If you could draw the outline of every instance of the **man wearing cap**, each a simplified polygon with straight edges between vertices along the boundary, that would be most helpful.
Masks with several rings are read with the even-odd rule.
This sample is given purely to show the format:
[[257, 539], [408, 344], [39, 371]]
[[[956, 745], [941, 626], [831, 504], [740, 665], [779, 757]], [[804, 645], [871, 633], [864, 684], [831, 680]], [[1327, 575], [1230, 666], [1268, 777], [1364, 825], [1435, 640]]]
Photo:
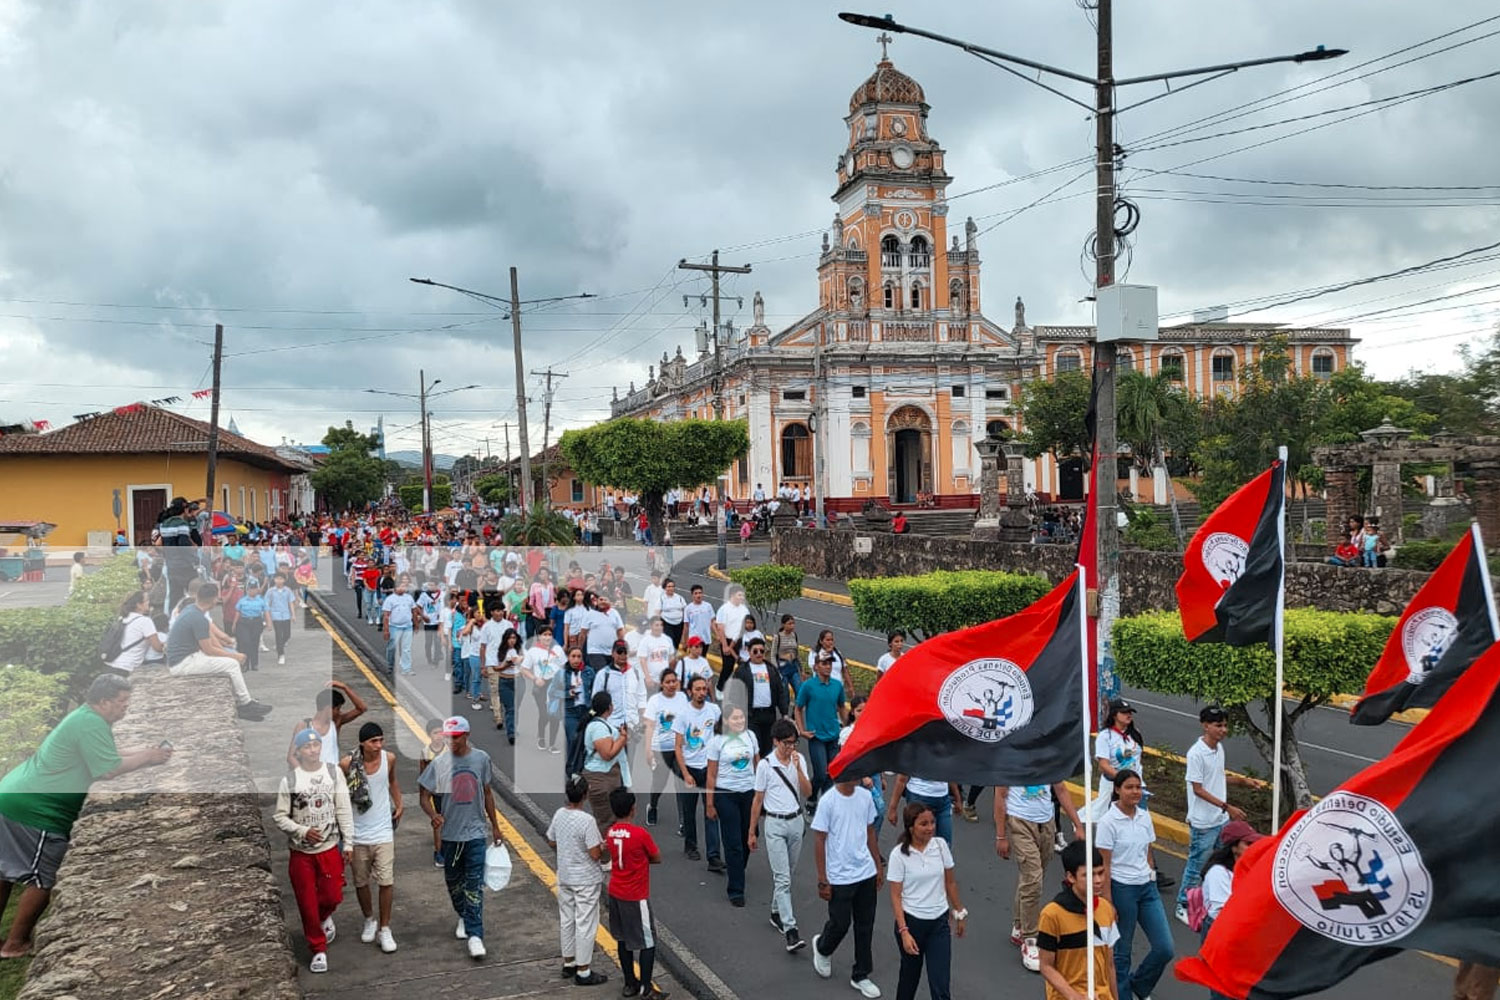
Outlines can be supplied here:
[[1258, 787], [1258, 783], [1239, 775], [1229, 779], [1226, 771], [1224, 750], [1222, 744], [1228, 733], [1228, 715], [1224, 709], [1216, 705], [1203, 707], [1199, 716], [1203, 734], [1186, 753], [1187, 819], [1190, 830], [1189, 852], [1176, 901], [1176, 918], [1187, 925], [1187, 891], [1199, 885], [1205, 863], [1219, 841], [1220, 835], [1229, 821], [1243, 822], [1247, 818], [1243, 809], [1228, 803], [1226, 797], [1228, 783], [1247, 788]]
[[93, 782], [111, 780], [141, 768], [163, 764], [173, 756], [170, 745], [118, 750], [111, 728], [125, 716], [130, 703], [131, 681], [114, 674], [102, 674], [91, 683], [83, 704], [63, 718], [31, 756], [8, 772], [0, 783], [0, 914], [4, 914], [14, 885], [22, 888], [8, 937], [0, 945], [0, 958], [18, 958], [30, 952], [32, 930], [48, 904], [72, 830]]
[[[468, 954], [476, 960], [485, 957], [482, 892], [486, 851], [490, 844], [502, 843], [491, 785], [493, 770], [490, 755], [470, 744], [470, 725], [467, 719], [457, 715], [444, 721], [443, 734], [450, 742], [450, 752], [434, 759], [419, 775], [420, 805], [440, 837], [445, 882], [458, 920], [454, 937], [467, 941]], [[433, 795], [443, 795], [442, 811], [438, 811]]]
[[280, 780], [273, 817], [277, 827], [287, 834], [289, 850], [288, 872], [307, 944], [313, 955], [308, 969], [315, 974], [328, 971], [327, 946], [337, 935], [333, 915], [342, 899], [345, 863], [352, 859], [354, 829], [348, 785], [335, 766], [322, 760], [322, 738], [310, 727], [299, 732], [293, 740], [297, 767]]
[[614, 642], [611, 652], [611, 662], [607, 668], [596, 672], [591, 694], [608, 691], [612, 701], [612, 709], [609, 721], [614, 727], [626, 726], [633, 738], [628, 751], [632, 758], [636, 746], [635, 733], [644, 732], [641, 713], [647, 698], [646, 685], [639, 667], [632, 663], [629, 646], [624, 640]]
[[[394, 870], [394, 831], [404, 811], [394, 754], [385, 750], [382, 726], [372, 720], [359, 729], [359, 753], [341, 759], [340, 766], [346, 775], [354, 773], [355, 768], [363, 769], [368, 795], [353, 813], [354, 847], [351, 867], [356, 894], [364, 919], [361, 941], [367, 944], [377, 941], [382, 952], [389, 954], [397, 949], [390, 927], [393, 898]], [[378, 887], [379, 921], [374, 913], [369, 885], [372, 878]]]

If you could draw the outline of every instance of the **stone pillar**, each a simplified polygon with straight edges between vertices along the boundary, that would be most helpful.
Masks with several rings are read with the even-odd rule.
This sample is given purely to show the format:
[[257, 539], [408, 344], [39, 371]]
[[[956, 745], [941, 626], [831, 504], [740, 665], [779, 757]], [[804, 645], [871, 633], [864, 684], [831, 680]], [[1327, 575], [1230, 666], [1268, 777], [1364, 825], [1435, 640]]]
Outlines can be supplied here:
[[[975, 443], [975, 447], [981, 457], [980, 495], [981, 499], [978, 515], [979, 520], [991, 521], [999, 518], [1001, 511], [1001, 503], [999, 489], [999, 466], [1001, 447], [1000, 442], [986, 437]], [[1007, 478], [1007, 489], [1013, 493], [1016, 488]]]
[[1475, 516], [1491, 548], [1500, 541], [1500, 461], [1483, 460], [1470, 462], [1470, 467], [1474, 480], [1473, 500]]
[[1166, 505], [1171, 503], [1171, 496], [1169, 488], [1167, 471], [1165, 465], [1155, 465], [1152, 469], [1153, 495], [1153, 502], [1158, 505]]
[[1141, 503], [1145, 502], [1140, 493], [1140, 478], [1139, 471], [1136, 465], [1132, 464], [1129, 469], [1129, 488], [1133, 503]]
[[1345, 522], [1348, 516], [1359, 513], [1357, 482], [1357, 470], [1352, 466], [1338, 466], [1325, 469], [1325, 483], [1327, 495], [1326, 532], [1327, 543], [1331, 549], [1347, 540], [1345, 536]]
[[1400, 461], [1379, 461], [1372, 464], [1372, 483], [1369, 513], [1379, 517], [1385, 537], [1394, 544], [1402, 544], [1402, 494], [1401, 471]]
[[1445, 462], [1442, 466], [1441, 471], [1433, 477], [1433, 484], [1432, 499], [1438, 499], [1452, 498], [1455, 494], [1454, 485], [1453, 467], [1451, 462]]
[[1012, 445], [1006, 449], [1007, 503], [1006, 510], [1001, 516], [1001, 537], [1003, 541], [1018, 542], [1028, 542], [1030, 537], [1030, 518], [1025, 509], [1024, 458], [1020, 447]]

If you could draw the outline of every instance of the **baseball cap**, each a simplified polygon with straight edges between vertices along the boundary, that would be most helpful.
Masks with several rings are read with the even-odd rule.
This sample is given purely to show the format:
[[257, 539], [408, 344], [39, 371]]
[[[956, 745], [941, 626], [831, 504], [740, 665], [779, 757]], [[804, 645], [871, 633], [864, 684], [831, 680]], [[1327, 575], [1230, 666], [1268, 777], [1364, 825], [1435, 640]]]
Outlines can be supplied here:
[[1125, 699], [1113, 699], [1108, 706], [1108, 714], [1111, 715], [1121, 712], [1135, 713], [1137, 711], [1135, 707]]
[[1229, 719], [1227, 713], [1222, 707], [1215, 705], [1210, 705], [1203, 708], [1199, 714], [1200, 723], [1214, 723], [1225, 722]]
[[454, 716], [446, 719], [443, 724], [443, 735], [447, 736], [466, 735], [470, 733], [471, 729], [469, 721], [465, 718], [460, 716]]
[[1264, 838], [1264, 835], [1255, 830], [1247, 821], [1234, 821], [1227, 824], [1222, 830], [1219, 836], [1219, 843], [1222, 847], [1242, 842], [1252, 844]]
[[686, 647], [691, 648], [696, 647], [700, 649], [704, 647], [704, 642], [702, 638], [697, 636], [692, 636], [687, 640]]
[[622, 640], [618, 640], [613, 644], [612, 651], [615, 653], [629, 653], [629, 645]]
[[309, 727], [298, 732], [294, 738], [294, 749], [300, 749], [313, 741], [322, 742], [322, 736], [315, 730]]

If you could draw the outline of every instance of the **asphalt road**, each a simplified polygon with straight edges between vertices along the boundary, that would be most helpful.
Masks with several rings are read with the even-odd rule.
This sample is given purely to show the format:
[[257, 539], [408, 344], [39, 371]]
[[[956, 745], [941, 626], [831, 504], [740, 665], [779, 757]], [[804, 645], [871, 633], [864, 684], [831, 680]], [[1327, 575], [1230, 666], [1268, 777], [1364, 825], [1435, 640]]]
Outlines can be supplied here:
[[[793, 999], [846, 995], [853, 945], [846, 941], [834, 958], [834, 979], [826, 984], [815, 975], [806, 949], [794, 957], [785, 954], [780, 937], [768, 924], [770, 875], [763, 853], [752, 856], [748, 868], [746, 909], [729, 907], [721, 877], [707, 872], [704, 861], [688, 862], [675, 835], [676, 802], [670, 794], [663, 799], [659, 826], [652, 830], [665, 855], [665, 863], [653, 871], [653, 896], [659, 919], [740, 996], [775, 996]], [[968, 938], [955, 942], [953, 965], [954, 992], [958, 997], [1041, 996], [1040, 978], [1024, 970], [1008, 940], [1016, 875], [1015, 865], [994, 856], [992, 824], [956, 820], [954, 849], [964, 901], [971, 912]], [[563, 758], [535, 749], [535, 705], [525, 693], [518, 694], [522, 736], [515, 748], [508, 747], [485, 710], [473, 711], [466, 700], [454, 702], [439, 669], [424, 665], [419, 642], [414, 679], [398, 689], [403, 700], [418, 717], [432, 706], [467, 716], [473, 724], [473, 739], [549, 813], [558, 804]], [[1396, 996], [1439, 996], [1449, 989], [1453, 968], [1412, 952], [1361, 972], [1324, 996], [1360, 1000], [1373, 991]], [[853, 629], [852, 612], [836, 606], [800, 601], [790, 610], [808, 625], [839, 628], [839, 644], [852, 658], [873, 660], [880, 644]], [[881, 893], [874, 940], [875, 970], [872, 977], [889, 998], [894, 995], [898, 962], [887, 893]], [[817, 933], [827, 912], [816, 896], [812, 846], [808, 840], [795, 881], [795, 905], [805, 938]], [[1153, 738], [1186, 746], [1187, 720], [1142, 702]], [[333, 607], [341, 629], [368, 642], [379, 635], [367, 625], [348, 623], [352, 602], [346, 591], [333, 594]], [[1153, 995], [1156, 1000], [1200, 999], [1206, 991], [1177, 982], [1168, 972]], [[1171, 921], [1177, 955], [1196, 952], [1196, 934]], [[1162, 867], [1174, 876], [1180, 875], [1180, 860], [1163, 854]], [[896, 840], [893, 828], [884, 827], [880, 842], [887, 853]], [[1054, 863], [1043, 899], [1056, 891], [1059, 876]], [[695, 566], [679, 564], [678, 579], [691, 578]], [[1331, 779], [1339, 757], [1332, 753], [1324, 764]], [[349, 679], [374, 694], [350, 665]], [[981, 816], [987, 816], [992, 801], [988, 793], [980, 802]], [[550, 914], [517, 915], [517, 919], [552, 919]], [[1151, 705], [1169, 705], [1165, 699], [1152, 698]]]

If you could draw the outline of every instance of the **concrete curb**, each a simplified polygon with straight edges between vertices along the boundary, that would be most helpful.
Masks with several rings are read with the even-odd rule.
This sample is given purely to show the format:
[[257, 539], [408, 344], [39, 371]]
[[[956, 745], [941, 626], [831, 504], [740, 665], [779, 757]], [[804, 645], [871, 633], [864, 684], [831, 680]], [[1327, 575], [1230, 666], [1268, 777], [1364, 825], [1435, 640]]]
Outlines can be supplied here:
[[[852, 596], [805, 587], [801, 590], [801, 596], [805, 599], [834, 604], [853, 608]], [[722, 582], [733, 582], [726, 572], [720, 570], [715, 566], [710, 565], [705, 571], [704, 575]]]
[[[1412, 708], [1391, 715], [1391, 720], [1408, 724], [1415, 725], [1426, 719], [1430, 710], [1426, 708]], [[1343, 694], [1332, 696], [1327, 703], [1334, 707], [1347, 710], [1352, 708], [1359, 700], [1359, 696]], [[1295, 692], [1289, 691], [1285, 694], [1289, 697], [1296, 696]]]
[[[697, 1000], [738, 1000], [738, 995], [703, 962], [664, 924], [658, 921], [657, 932], [659, 940], [658, 955], [671, 972]], [[551, 819], [535, 800], [514, 785], [509, 775], [495, 767], [492, 786], [508, 804], [528, 821], [537, 835], [544, 837]], [[330, 599], [315, 591], [310, 594], [326, 619], [353, 645], [371, 661], [377, 674], [383, 674], [384, 660], [384, 646], [378, 648], [371, 636], [359, 630], [347, 631], [338, 612], [332, 610]], [[425, 717], [442, 715], [438, 709], [418, 696]]]

